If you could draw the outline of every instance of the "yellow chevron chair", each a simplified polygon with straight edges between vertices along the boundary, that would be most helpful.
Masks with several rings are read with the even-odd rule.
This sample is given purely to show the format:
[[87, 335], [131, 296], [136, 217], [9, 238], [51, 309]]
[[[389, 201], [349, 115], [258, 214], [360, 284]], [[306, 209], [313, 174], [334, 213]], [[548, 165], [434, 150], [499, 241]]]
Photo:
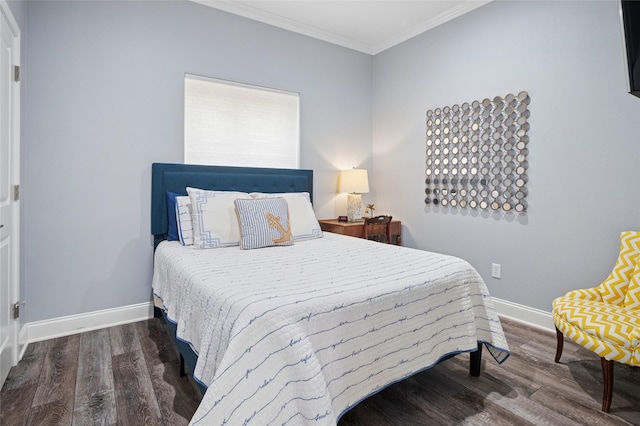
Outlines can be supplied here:
[[552, 314], [557, 333], [557, 348], [555, 362], [559, 362], [562, 353], [564, 336], [599, 355], [601, 359], [604, 386], [602, 411], [608, 412], [611, 405], [613, 385], [613, 371], [614, 361], [633, 366], [640, 366], [640, 232], [626, 231], [621, 234], [620, 254], [613, 270], [607, 279], [597, 287], [572, 291], [554, 300]]

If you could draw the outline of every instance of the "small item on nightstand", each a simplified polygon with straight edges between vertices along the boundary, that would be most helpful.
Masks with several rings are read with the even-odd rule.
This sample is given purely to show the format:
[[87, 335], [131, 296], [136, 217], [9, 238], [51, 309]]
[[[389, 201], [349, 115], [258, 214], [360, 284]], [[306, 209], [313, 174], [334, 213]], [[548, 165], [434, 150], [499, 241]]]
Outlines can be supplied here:
[[338, 216], [338, 221], [341, 222], [347, 222], [348, 220], [347, 216]]
[[373, 218], [374, 216], [375, 207], [374, 204], [367, 204], [367, 209], [365, 212], [365, 213], [369, 213], [369, 218]]

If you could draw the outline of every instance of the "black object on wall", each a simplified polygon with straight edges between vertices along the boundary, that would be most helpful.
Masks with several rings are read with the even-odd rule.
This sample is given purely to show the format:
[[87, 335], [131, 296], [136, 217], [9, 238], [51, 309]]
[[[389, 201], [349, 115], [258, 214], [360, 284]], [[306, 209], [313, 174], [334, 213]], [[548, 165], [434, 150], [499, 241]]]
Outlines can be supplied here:
[[622, 24], [625, 52], [625, 56], [628, 74], [628, 88], [630, 93], [636, 96], [640, 97], [640, 1], [634, 0], [621, 0], [620, 9]]

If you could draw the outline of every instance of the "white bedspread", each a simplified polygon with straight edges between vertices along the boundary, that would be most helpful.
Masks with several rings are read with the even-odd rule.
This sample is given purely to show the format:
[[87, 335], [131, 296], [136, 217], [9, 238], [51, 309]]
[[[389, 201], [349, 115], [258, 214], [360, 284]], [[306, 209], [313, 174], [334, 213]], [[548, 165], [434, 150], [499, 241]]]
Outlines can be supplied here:
[[482, 341], [499, 364], [510, 355], [500, 323], [483, 280], [467, 262], [454, 257], [326, 233], [323, 238], [295, 243], [291, 246], [242, 251], [237, 247], [206, 250], [187, 248], [176, 242], [163, 242], [156, 249], [153, 284], [154, 293], [161, 298], [169, 318], [177, 324], [177, 336], [190, 343], [199, 356], [193, 376], [209, 388], [190, 423], [196, 425], [242, 425], [301, 424], [334, 425], [343, 413], [369, 395], [392, 383], [433, 365], [445, 355], [477, 350], [477, 343]]

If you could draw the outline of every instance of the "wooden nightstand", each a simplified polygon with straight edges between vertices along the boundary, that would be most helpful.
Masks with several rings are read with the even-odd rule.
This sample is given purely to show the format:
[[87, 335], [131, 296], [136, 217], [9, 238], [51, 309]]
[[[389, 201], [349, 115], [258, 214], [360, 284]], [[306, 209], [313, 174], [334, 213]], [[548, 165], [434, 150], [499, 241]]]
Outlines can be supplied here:
[[[321, 227], [322, 231], [329, 232], [361, 238], [364, 236], [364, 222], [341, 222], [336, 219], [325, 219], [318, 221]], [[401, 221], [392, 220], [390, 225], [392, 238], [395, 245], [399, 239], [401, 241], [402, 231]]]

